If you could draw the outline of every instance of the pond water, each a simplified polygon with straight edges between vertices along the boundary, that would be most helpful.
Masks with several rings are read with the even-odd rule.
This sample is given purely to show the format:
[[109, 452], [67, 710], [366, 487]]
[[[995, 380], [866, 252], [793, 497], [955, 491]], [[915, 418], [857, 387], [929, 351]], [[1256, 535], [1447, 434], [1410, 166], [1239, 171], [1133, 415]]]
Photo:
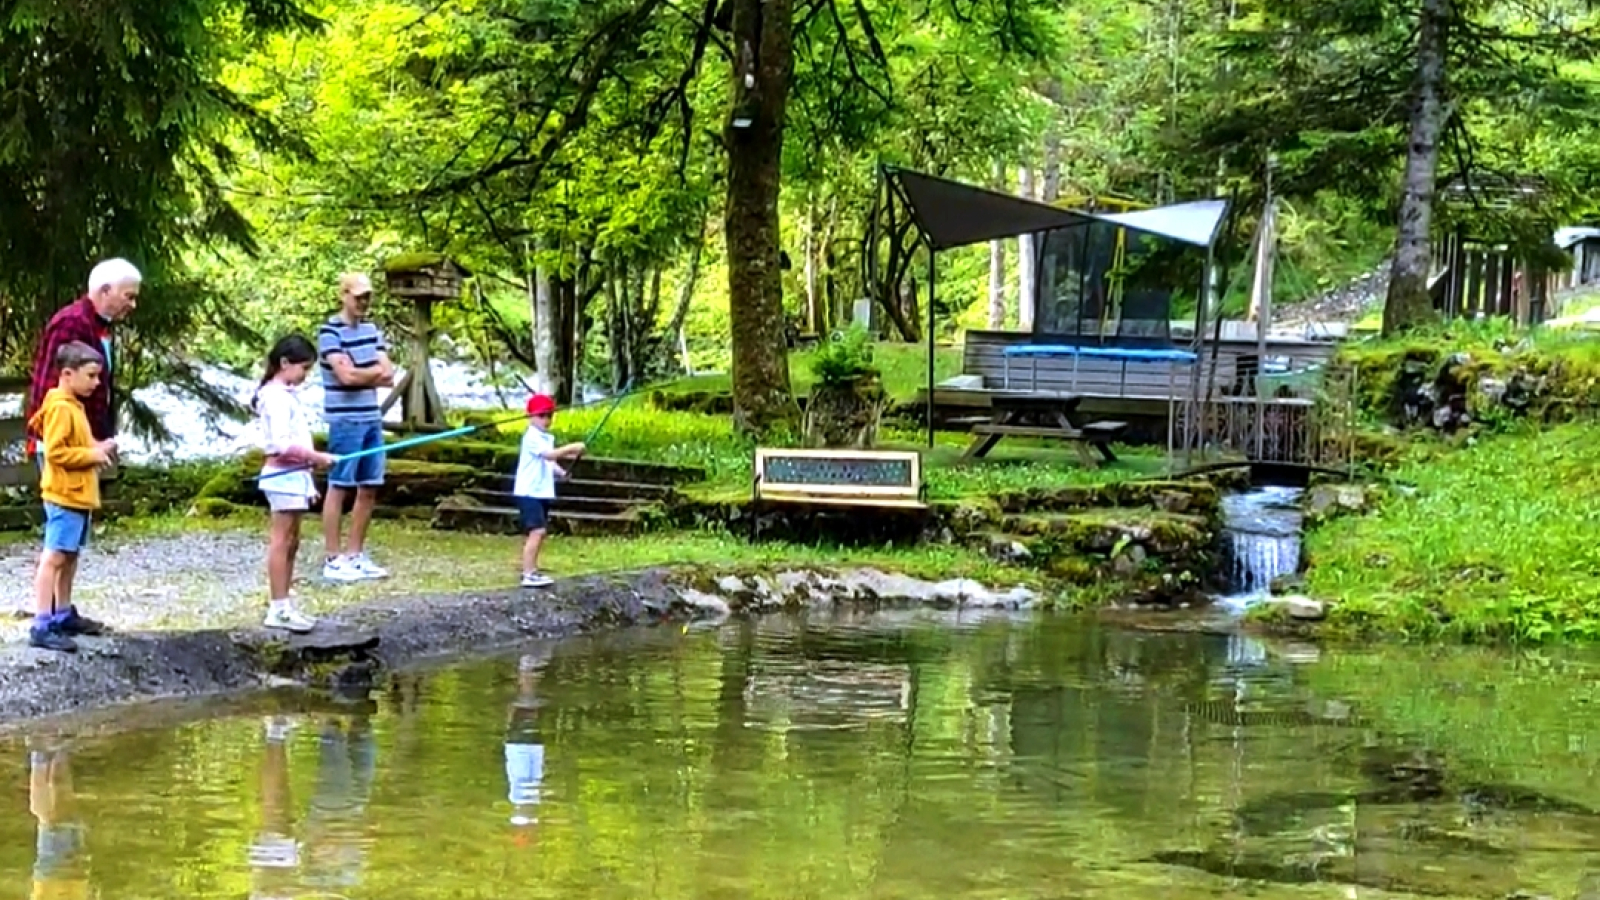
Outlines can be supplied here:
[[1600, 869], [1600, 783], [1593, 778], [1600, 723], [1592, 659], [1421, 652], [1335, 656], [1238, 637], [1121, 631], [1074, 619], [903, 613], [769, 619], [705, 630], [651, 629], [535, 647], [514, 656], [393, 679], [363, 704], [285, 719], [225, 709], [208, 721], [66, 740], [42, 734], [0, 742], [0, 898], [738, 898], [1108, 898], [1440, 896], [1595, 896], [1590, 874]]

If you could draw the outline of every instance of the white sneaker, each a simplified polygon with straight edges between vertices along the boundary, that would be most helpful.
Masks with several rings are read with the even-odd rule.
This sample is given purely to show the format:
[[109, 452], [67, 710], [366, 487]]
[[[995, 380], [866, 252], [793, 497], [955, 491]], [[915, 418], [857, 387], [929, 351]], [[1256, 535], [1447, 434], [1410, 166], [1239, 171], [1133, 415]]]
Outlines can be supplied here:
[[519, 586], [526, 588], [538, 588], [547, 587], [553, 584], [553, 579], [537, 571], [532, 571], [523, 573]]
[[343, 582], [352, 582], [366, 578], [358, 569], [353, 566], [347, 558], [342, 556], [329, 559], [325, 562], [322, 572], [322, 576], [325, 580]]
[[293, 868], [299, 864], [298, 844], [292, 837], [268, 833], [257, 836], [247, 850], [250, 866], [260, 868]]
[[269, 716], [264, 719], [265, 737], [268, 742], [282, 743], [287, 740], [294, 724], [287, 716]]
[[288, 630], [297, 633], [304, 633], [312, 631], [316, 624], [315, 620], [305, 615], [289, 605], [269, 609], [264, 621], [264, 626], [268, 628]]
[[373, 563], [364, 552], [350, 557], [346, 557], [346, 565], [353, 569], [362, 579], [379, 579], [388, 577], [389, 571]]

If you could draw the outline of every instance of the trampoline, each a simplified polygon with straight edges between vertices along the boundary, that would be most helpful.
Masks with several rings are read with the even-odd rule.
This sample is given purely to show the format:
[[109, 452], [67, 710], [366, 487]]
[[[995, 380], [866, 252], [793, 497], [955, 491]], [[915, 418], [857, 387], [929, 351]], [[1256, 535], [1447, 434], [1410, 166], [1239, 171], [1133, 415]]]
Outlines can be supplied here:
[[1073, 359], [1071, 390], [1076, 390], [1079, 361], [1084, 357], [1115, 360], [1121, 362], [1121, 378], [1126, 382], [1128, 363], [1167, 363], [1169, 379], [1174, 379], [1179, 365], [1194, 365], [1198, 360], [1198, 355], [1194, 352], [1177, 349], [1153, 349], [1063, 345], [1030, 345], [1007, 346], [1004, 351], [1004, 388], [1011, 389], [1010, 363], [1013, 357], [1023, 357], [1031, 359], [1029, 390], [1035, 389], [1037, 382], [1037, 360], [1041, 357], [1069, 357]]

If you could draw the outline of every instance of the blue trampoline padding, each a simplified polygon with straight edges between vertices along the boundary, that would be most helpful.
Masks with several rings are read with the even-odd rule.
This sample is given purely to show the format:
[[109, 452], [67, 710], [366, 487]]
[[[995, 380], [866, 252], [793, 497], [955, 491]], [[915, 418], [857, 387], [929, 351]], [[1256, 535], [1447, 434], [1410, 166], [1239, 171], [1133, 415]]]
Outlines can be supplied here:
[[1004, 348], [1004, 356], [1080, 356], [1106, 358], [1126, 361], [1171, 362], [1195, 362], [1198, 356], [1193, 352], [1173, 349], [1165, 350], [1077, 346], [1065, 345], [1014, 345]]

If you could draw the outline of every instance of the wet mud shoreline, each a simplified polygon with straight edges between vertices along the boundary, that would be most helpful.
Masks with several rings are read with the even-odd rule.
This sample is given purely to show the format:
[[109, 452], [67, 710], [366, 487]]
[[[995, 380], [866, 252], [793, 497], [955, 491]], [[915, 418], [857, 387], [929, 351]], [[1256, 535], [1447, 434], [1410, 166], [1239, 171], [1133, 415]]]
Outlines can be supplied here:
[[627, 626], [720, 619], [728, 616], [837, 603], [1028, 608], [1036, 598], [1023, 587], [997, 593], [972, 581], [929, 582], [870, 569], [835, 572], [789, 571], [752, 575], [661, 569], [567, 579], [540, 591], [512, 590], [417, 596], [351, 605], [321, 620], [313, 633], [298, 636], [259, 628], [129, 632], [81, 639], [78, 654], [59, 654], [18, 645], [0, 647], [0, 731], [39, 726], [46, 720], [90, 726], [116, 719], [135, 728], [145, 715], [127, 706], [144, 703], [149, 716], [163, 720], [174, 712], [153, 710], [149, 703], [204, 708], [200, 700], [293, 686], [338, 690], [371, 686], [382, 673], [449, 659], [491, 655], [529, 642]]

